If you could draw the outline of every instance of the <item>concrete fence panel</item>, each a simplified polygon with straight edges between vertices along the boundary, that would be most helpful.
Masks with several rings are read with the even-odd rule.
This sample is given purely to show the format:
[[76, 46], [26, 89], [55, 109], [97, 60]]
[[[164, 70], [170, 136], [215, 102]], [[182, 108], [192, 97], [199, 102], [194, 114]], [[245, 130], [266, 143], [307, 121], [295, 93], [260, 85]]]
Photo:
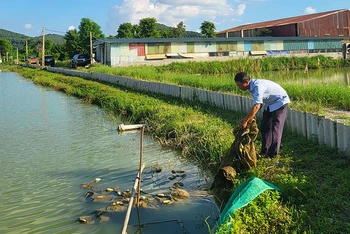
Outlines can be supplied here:
[[239, 96], [235, 96], [227, 94], [223, 94], [223, 96], [224, 108], [230, 110], [237, 111], [241, 111], [242, 109], [241, 98]]
[[345, 152], [346, 155], [350, 155], [350, 126], [347, 126], [342, 123], [336, 123], [337, 135], [337, 147], [340, 151]]
[[222, 108], [224, 108], [224, 104], [223, 95], [222, 93], [216, 92], [207, 91], [207, 94], [208, 102], [210, 105]]
[[156, 93], [160, 94], [159, 93], [159, 89], [160, 91], [159, 87], [161, 84], [162, 83], [152, 82], [148, 82], [148, 90], [146, 91]]
[[305, 112], [294, 111], [296, 112], [294, 112], [296, 124], [296, 129], [297, 133], [305, 137], [307, 136], [306, 129], [306, 119]]
[[319, 144], [325, 144], [325, 128], [326, 130], [325, 126], [326, 122], [325, 124], [325, 119], [320, 119], [320, 121], [318, 123], [318, 140]]
[[103, 73], [91, 73], [91, 78], [94, 80], [101, 80], [102, 74]]
[[318, 134], [319, 134], [318, 130], [318, 126], [320, 119], [321, 118], [315, 115], [310, 113], [306, 113], [306, 124], [307, 130], [306, 128], [307, 135], [307, 139], [317, 138], [318, 140]]
[[114, 76], [115, 78], [114, 84], [115, 83], [122, 86], [127, 86], [128, 81], [132, 79], [128, 78], [127, 78], [119, 76]]
[[140, 81], [140, 90], [143, 91], [149, 91], [150, 87], [149, 89], [150, 82], [146, 81]]
[[202, 103], [206, 104], [208, 103], [207, 92], [206, 90], [198, 89], [194, 89], [194, 91], [195, 95], [194, 93], [195, 98]]
[[249, 113], [248, 112], [252, 107], [254, 103], [252, 99], [245, 97], [241, 97], [242, 106], [242, 110], [241, 111], [245, 113]]
[[104, 74], [101, 74], [100, 79], [101, 80], [106, 82], [110, 81], [107, 79], [109, 78], [108, 75]]
[[128, 88], [134, 88], [136, 86], [137, 80], [131, 79], [127, 79], [126, 82], [125, 86]]
[[337, 138], [336, 130], [336, 126], [335, 122], [329, 119], [323, 119], [324, 121], [323, 120], [324, 126], [323, 124], [324, 130], [324, 143], [332, 148], [336, 148], [337, 144], [337, 141], [336, 136]]
[[176, 85], [168, 85], [169, 87], [169, 94], [173, 96], [174, 97], [180, 97], [181, 95], [181, 87]]
[[289, 110], [287, 117], [288, 115], [288, 122], [292, 130], [292, 131], [296, 133], [297, 131], [297, 120], [296, 111], [290, 109], [290, 112]]
[[113, 75], [108, 74], [106, 75], [108, 82], [115, 84], [119, 84], [119, 80], [118, 77]]
[[192, 101], [193, 101], [194, 95], [195, 95], [194, 88], [190, 87], [187, 87], [181, 86], [180, 93], [180, 95], [182, 99], [186, 99]]
[[181, 95], [181, 88], [179, 86], [166, 84], [162, 83], [159, 83], [159, 91], [158, 93], [165, 95], [167, 95], [175, 97], [180, 97]]

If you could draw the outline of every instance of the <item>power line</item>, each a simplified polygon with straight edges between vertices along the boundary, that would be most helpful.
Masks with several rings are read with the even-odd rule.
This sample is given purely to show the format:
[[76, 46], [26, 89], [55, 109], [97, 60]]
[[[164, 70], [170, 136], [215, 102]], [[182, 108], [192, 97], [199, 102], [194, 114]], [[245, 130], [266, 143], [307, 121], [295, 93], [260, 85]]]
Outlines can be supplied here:
[[66, 31], [63, 31], [53, 30], [45, 28], [46, 31], [54, 32], [59, 33], [66, 34]]

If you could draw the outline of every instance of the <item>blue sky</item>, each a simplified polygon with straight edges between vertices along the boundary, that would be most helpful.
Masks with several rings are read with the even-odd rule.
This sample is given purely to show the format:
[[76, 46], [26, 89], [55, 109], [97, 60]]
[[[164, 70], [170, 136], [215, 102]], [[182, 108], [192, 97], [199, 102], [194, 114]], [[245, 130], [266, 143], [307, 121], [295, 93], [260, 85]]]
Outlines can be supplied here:
[[140, 19], [150, 17], [156, 18], [157, 22], [170, 26], [175, 26], [182, 21], [185, 23], [187, 30], [194, 31], [199, 31], [202, 21], [210, 21], [215, 24], [217, 31], [223, 30], [241, 25], [313, 13], [342, 9], [350, 9], [350, 0], [334, 0], [330, 1], [322, 0], [210, 0], [68, 0], [31, 0], [3, 0], [0, 4], [0, 28], [29, 36], [40, 36], [44, 26], [46, 34], [53, 33], [63, 35], [71, 28], [78, 28], [82, 18], [89, 18], [98, 24], [105, 35], [116, 35], [118, 27], [122, 23], [129, 22], [133, 24], [138, 24]]

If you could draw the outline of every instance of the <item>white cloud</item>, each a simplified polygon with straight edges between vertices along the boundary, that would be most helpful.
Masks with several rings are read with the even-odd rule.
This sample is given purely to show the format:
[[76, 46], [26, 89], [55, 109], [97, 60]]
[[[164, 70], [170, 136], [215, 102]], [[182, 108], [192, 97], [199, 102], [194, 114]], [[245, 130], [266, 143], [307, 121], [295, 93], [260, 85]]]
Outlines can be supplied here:
[[316, 13], [316, 9], [314, 9], [311, 7], [306, 7], [304, 11], [304, 14], [311, 14]]
[[32, 24], [25, 24], [24, 27], [26, 29], [31, 29], [32, 28]]
[[235, 9], [231, 1], [225, 0], [200, 0], [123, 0], [123, 2], [119, 5], [114, 6], [108, 13], [108, 21], [107, 23], [108, 33], [116, 36], [119, 25], [123, 23], [129, 22], [133, 24], [138, 24], [140, 19], [151, 17], [156, 19], [158, 23], [164, 24], [170, 26], [175, 26], [182, 21], [187, 26], [187, 30], [191, 30], [194, 31], [198, 29], [203, 21], [213, 21], [216, 25], [238, 16], [243, 15], [246, 8], [246, 4], [239, 4]]
[[75, 26], [69, 26], [67, 31], [75, 30], [76, 29]]

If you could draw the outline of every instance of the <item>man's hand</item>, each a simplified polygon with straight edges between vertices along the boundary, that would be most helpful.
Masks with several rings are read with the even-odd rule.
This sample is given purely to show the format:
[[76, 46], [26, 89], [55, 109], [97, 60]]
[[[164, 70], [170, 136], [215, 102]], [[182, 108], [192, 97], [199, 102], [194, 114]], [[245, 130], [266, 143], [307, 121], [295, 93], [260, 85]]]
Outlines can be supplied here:
[[248, 119], [247, 121], [245, 117], [244, 119], [242, 119], [240, 123], [240, 127], [241, 129], [245, 129], [247, 127], [248, 121]]

